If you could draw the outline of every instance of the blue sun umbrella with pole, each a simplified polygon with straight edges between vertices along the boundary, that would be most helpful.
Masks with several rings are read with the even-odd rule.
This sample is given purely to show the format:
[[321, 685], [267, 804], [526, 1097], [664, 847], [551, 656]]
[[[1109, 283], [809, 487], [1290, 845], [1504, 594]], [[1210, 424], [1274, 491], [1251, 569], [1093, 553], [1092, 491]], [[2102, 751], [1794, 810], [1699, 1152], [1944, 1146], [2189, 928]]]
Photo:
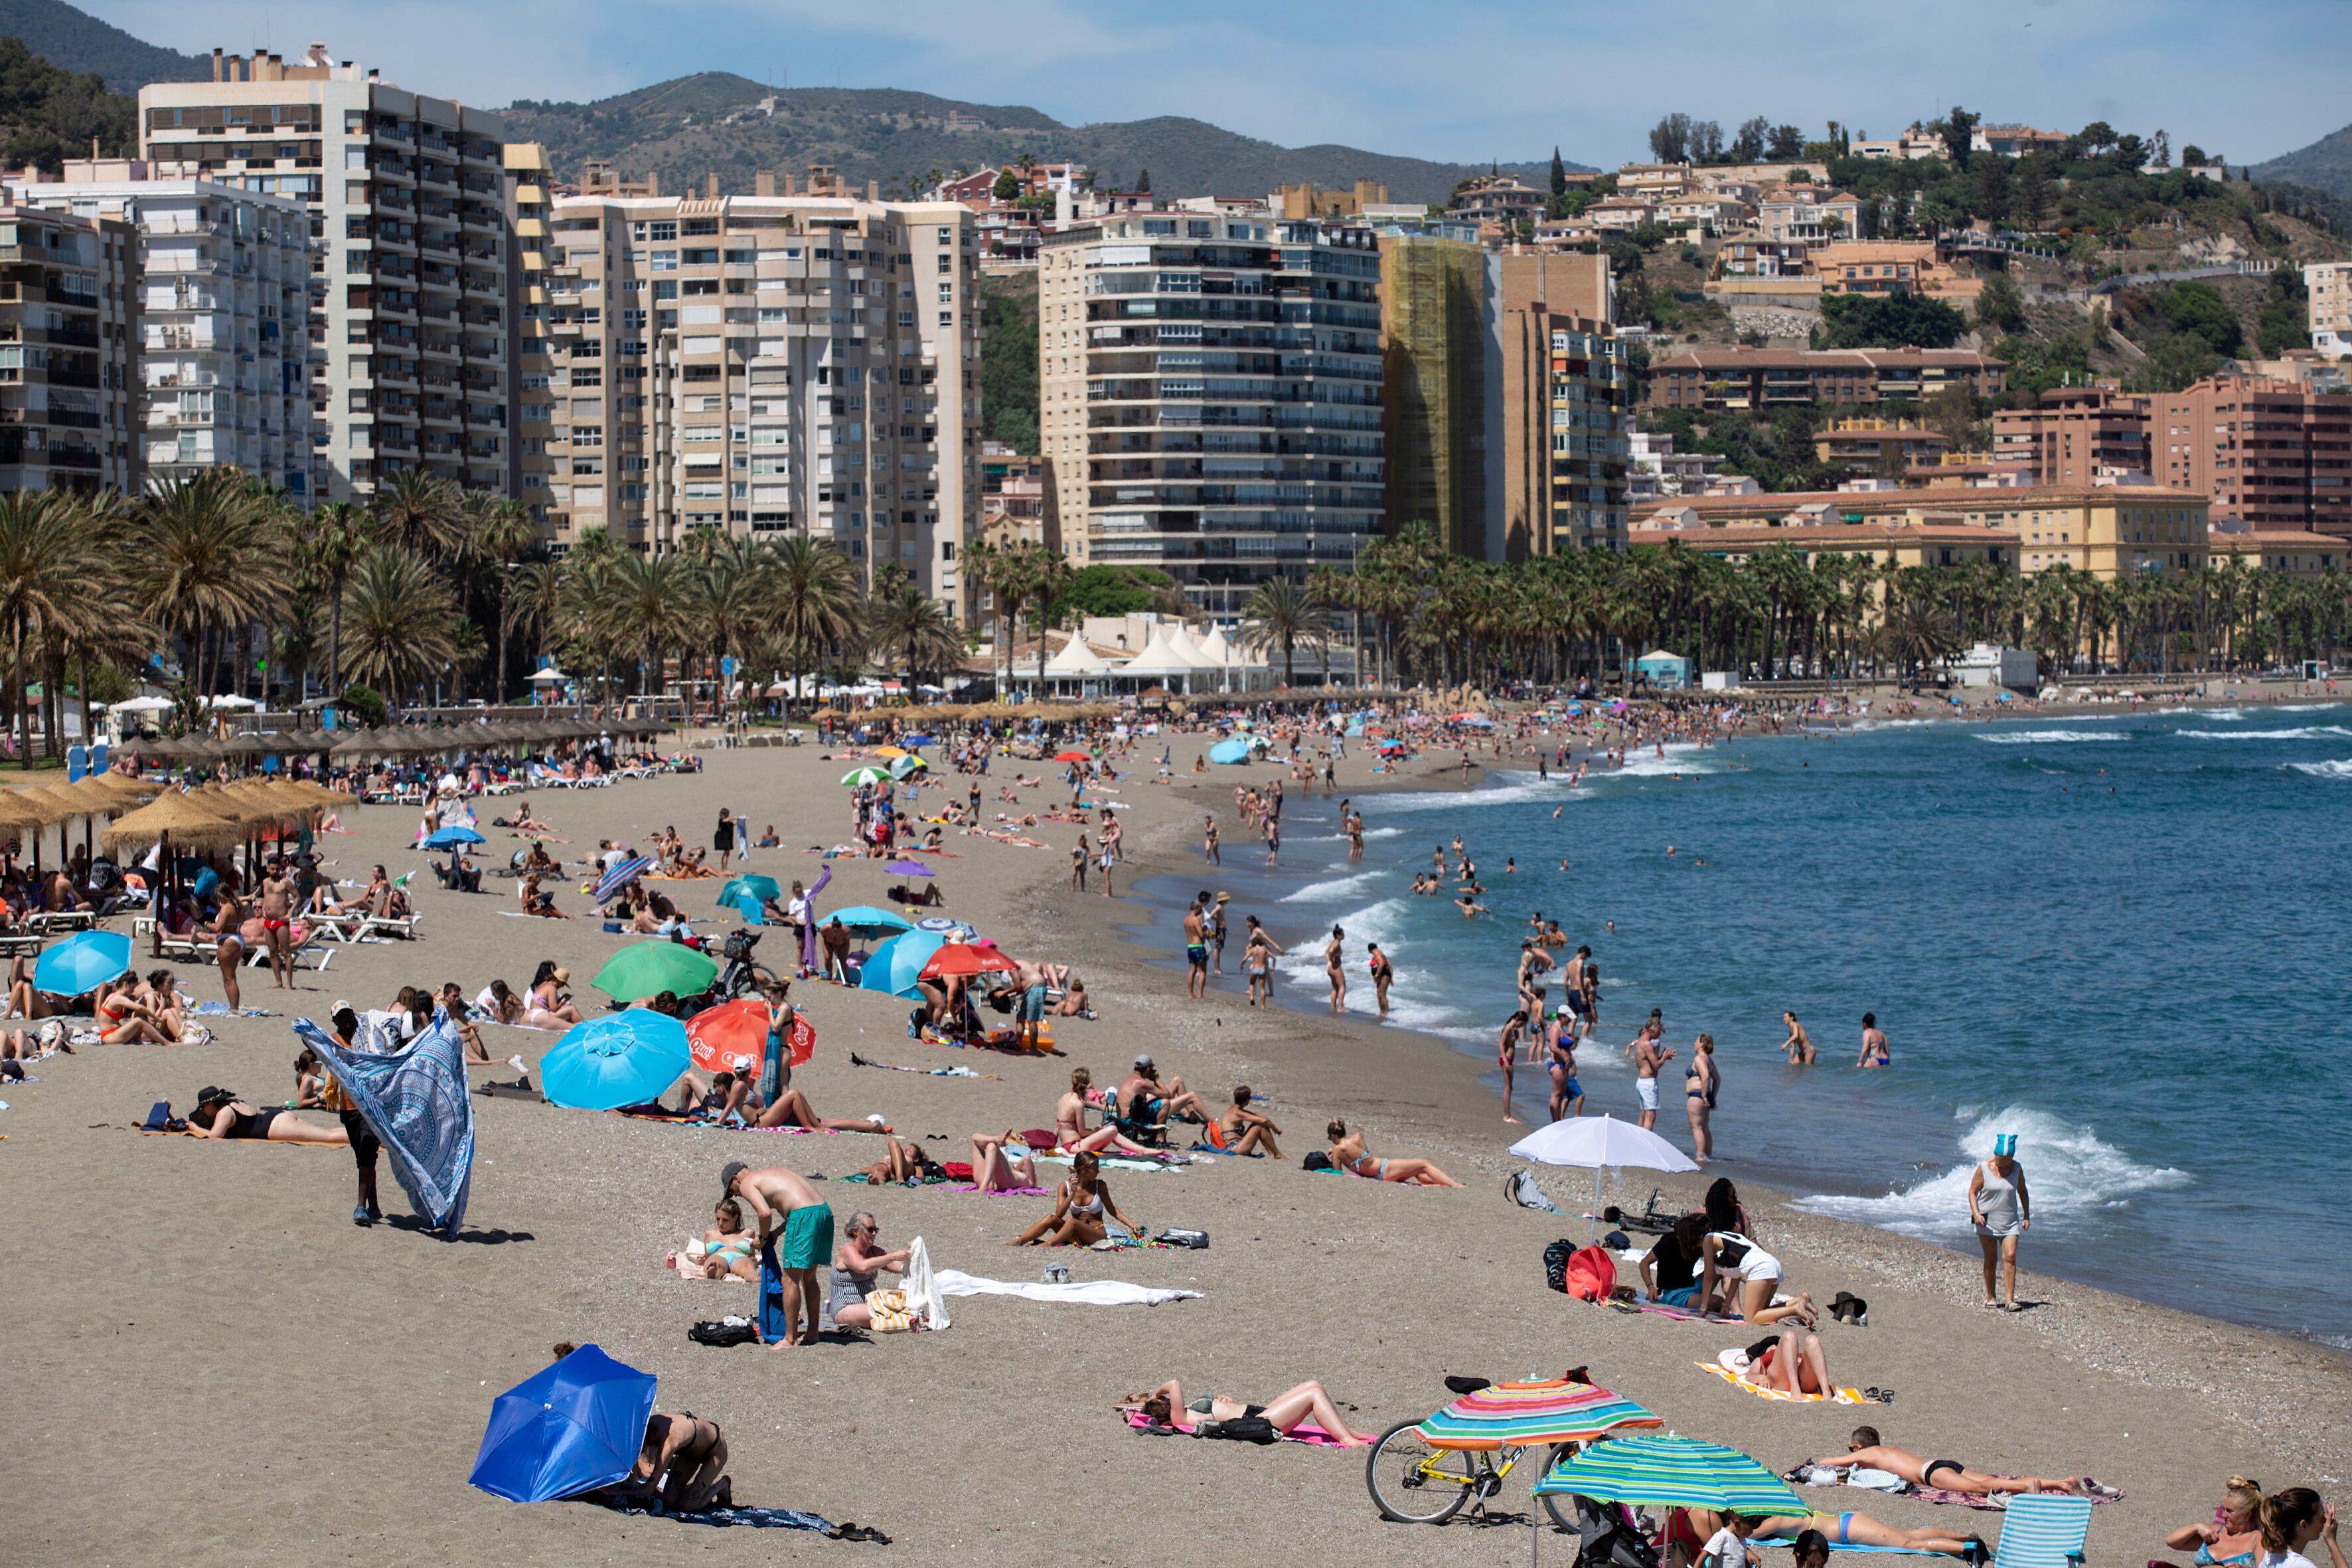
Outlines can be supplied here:
[[540, 1059], [541, 1089], [550, 1103], [573, 1108], [606, 1110], [654, 1102], [689, 1068], [691, 1058], [687, 1029], [677, 1019], [647, 1008], [608, 1014], [574, 1026]]
[[93, 930], [79, 933], [40, 953], [35, 966], [35, 989], [65, 998], [81, 995], [130, 972], [131, 946], [128, 934]]
[[535, 1502], [568, 1497], [623, 1479], [635, 1467], [655, 1405], [656, 1378], [616, 1361], [592, 1342], [497, 1396], [469, 1479], [472, 1485], [510, 1501]]

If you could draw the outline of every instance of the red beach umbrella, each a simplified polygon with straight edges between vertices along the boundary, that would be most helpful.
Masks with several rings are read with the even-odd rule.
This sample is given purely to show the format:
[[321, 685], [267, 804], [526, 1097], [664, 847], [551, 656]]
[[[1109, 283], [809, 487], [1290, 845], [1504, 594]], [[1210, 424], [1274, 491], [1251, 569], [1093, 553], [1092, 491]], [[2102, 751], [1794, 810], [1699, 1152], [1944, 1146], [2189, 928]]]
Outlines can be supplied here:
[[1015, 962], [996, 951], [970, 944], [950, 942], [940, 946], [919, 973], [922, 979], [937, 979], [951, 975], [971, 977], [986, 973], [1017, 973], [1018, 966]]
[[1069, 750], [1055, 754], [1054, 761], [1063, 763], [1086, 762], [1093, 760], [1089, 752], [1073, 750]]
[[[686, 1026], [692, 1061], [708, 1071], [757, 1072], [763, 1059], [770, 1020], [767, 1004], [759, 998], [748, 998], [710, 1007], [688, 1019]], [[788, 1033], [792, 1065], [800, 1066], [810, 1060], [815, 1042], [815, 1031], [805, 1015], [797, 1013]]]

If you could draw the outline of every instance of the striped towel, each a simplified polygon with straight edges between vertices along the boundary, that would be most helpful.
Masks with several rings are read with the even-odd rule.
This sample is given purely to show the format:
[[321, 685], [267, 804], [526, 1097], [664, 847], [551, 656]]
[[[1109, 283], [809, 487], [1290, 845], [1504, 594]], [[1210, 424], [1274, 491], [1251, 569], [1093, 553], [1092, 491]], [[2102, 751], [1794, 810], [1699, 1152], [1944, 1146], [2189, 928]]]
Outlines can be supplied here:
[[1839, 1388], [1830, 1394], [1794, 1394], [1762, 1386], [1748, 1381], [1731, 1369], [1716, 1363], [1701, 1362], [1695, 1363], [1704, 1370], [1720, 1377], [1732, 1385], [1757, 1395], [1776, 1401], [1805, 1403], [1828, 1402], [1844, 1405], [1862, 1405], [1879, 1403], [1868, 1399], [1856, 1388]]

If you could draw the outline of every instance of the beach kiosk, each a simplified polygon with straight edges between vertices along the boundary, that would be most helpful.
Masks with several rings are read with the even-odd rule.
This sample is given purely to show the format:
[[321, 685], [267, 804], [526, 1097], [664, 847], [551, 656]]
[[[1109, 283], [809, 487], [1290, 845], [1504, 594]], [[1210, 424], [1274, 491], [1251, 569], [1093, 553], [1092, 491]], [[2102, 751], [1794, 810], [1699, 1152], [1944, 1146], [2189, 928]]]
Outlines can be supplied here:
[[1654, 690], [1675, 690], [1685, 689], [1692, 683], [1694, 668], [1692, 660], [1659, 648], [1634, 660], [1635, 670]]

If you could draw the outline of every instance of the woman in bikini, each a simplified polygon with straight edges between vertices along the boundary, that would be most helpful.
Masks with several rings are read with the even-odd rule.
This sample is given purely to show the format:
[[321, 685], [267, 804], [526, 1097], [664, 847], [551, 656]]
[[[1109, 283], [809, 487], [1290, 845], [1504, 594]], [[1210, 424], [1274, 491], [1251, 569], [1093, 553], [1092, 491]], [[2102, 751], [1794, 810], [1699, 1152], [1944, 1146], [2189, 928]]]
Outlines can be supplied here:
[[1361, 1131], [1350, 1131], [1342, 1120], [1335, 1120], [1328, 1126], [1328, 1155], [1335, 1168], [1360, 1176], [1389, 1183], [1458, 1187], [1465, 1184], [1452, 1178], [1428, 1160], [1410, 1157], [1375, 1158], [1367, 1152]]
[[583, 1016], [563, 988], [568, 984], [569, 972], [549, 961], [542, 961], [530, 989], [525, 1021], [530, 1027], [550, 1030], [565, 1029], [583, 1021]]
[[1722, 1078], [1714, 1059], [1714, 1041], [1711, 1034], [1701, 1033], [1696, 1038], [1694, 1055], [1686, 1069], [1685, 1092], [1686, 1114], [1694, 1142], [1694, 1159], [1702, 1165], [1709, 1162], [1712, 1152], [1710, 1117], [1716, 1104]]
[[942, 1174], [939, 1165], [914, 1142], [890, 1137], [886, 1140], [886, 1155], [865, 1168], [862, 1173], [870, 1184], [918, 1184]]
[[[1000, 1139], [976, 1133], [971, 1137], [975, 1190], [982, 1194], [1041, 1188], [1034, 1154], [1019, 1131], [1010, 1130]], [[1011, 1158], [1010, 1151], [1019, 1150], [1019, 1159]]]
[[1343, 942], [1344, 932], [1341, 927], [1335, 924], [1323, 953], [1328, 976], [1331, 988], [1329, 1009], [1333, 1015], [1345, 1013], [1347, 985], [1344, 969]]
[[236, 973], [245, 960], [247, 943], [244, 932], [246, 921], [243, 907], [232, 888], [224, 880], [218, 914], [215, 926], [215, 960], [222, 976], [226, 998], [232, 1011], [241, 1011], [241, 994]]
[[758, 1279], [757, 1237], [750, 1231], [739, 1200], [730, 1196], [720, 1201], [716, 1208], [713, 1226], [704, 1233], [705, 1247], [703, 1274], [706, 1279], [718, 1279], [731, 1278], [751, 1280]]
[[1274, 1140], [1282, 1130], [1268, 1116], [1249, 1109], [1254, 1096], [1249, 1085], [1238, 1085], [1233, 1092], [1232, 1102], [1218, 1120], [1218, 1127], [1225, 1141], [1226, 1151], [1238, 1156], [1260, 1152], [1276, 1159], [1284, 1159]]
[[229, 1090], [208, 1087], [200, 1092], [196, 1108], [188, 1119], [190, 1127], [213, 1139], [238, 1139], [348, 1146], [351, 1138], [343, 1127], [321, 1128], [301, 1121], [282, 1108], [263, 1109], [236, 1098]]
[[1074, 1157], [1071, 1175], [1058, 1185], [1054, 1211], [1007, 1245], [1091, 1245], [1107, 1238], [1106, 1215], [1134, 1232], [1142, 1227], [1118, 1208], [1099, 1176], [1099, 1160], [1087, 1151]]
[[1320, 1382], [1308, 1379], [1259, 1406], [1221, 1394], [1187, 1402], [1179, 1381], [1171, 1379], [1146, 1396], [1131, 1396], [1128, 1405], [1138, 1407], [1155, 1426], [1175, 1426], [1179, 1416], [1188, 1415], [1220, 1422], [1259, 1416], [1286, 1436], [1308, 1420], [1343, 1447], [1367, 1446], [1376, 1439], [1349, 1427]]
[[2200, 1568], [2250, 1568], [2257, 1560], [2261, 1543], [2261, 1507], [2263, 1497], [2258, 1483], [2239, 1475], [2229, 1478], [2216, 1517], [2180, 1527], [2168, 1534], [2167, 1544], [2172, 1551], [2194, 1551], [2193, 1563]]
[[1258, 1005], [1262, 998], [1265, 1004], [1270, 1005], [1272, 1001], [1271, 973], [1274, 958], [1284, 951], [1271, 938], [1254, 915], [1247, 918], [1248, 931], [1244, 958], [1244, 966], [1247, 973], [1249, 1004]]
[[888, 1134], [894, 1130], [879, 1119], [825, 1119], [819, 1117], [801, 1089], [783, 1086], [771, 1104], [761, 1114], [754, 1125], [764, 1128], [796, 1127], [810, 1131], [853, 1131]]
[[100, 985], [94, 1002], [95, 1021], [102, 1041], [109, 1044], [176, 1044], [176, 1039], [164, 1034], [141, 1003], [131, 984], [126, 979]]
[[1057, 1152], [1072, 1155], [1109, 1149], [1148, 1159], [1162, 1157], [1160, 1153], [1125, 1138], [1113, 1124], [1108, 1122], [1089, 1132], [1084, 1129], [1083, 1121], [1091, 1085], [1090, 1070], [1082, 1067], [1072, 1070], [1071, 1088], [1057, 1102], [1055, 1133]]

